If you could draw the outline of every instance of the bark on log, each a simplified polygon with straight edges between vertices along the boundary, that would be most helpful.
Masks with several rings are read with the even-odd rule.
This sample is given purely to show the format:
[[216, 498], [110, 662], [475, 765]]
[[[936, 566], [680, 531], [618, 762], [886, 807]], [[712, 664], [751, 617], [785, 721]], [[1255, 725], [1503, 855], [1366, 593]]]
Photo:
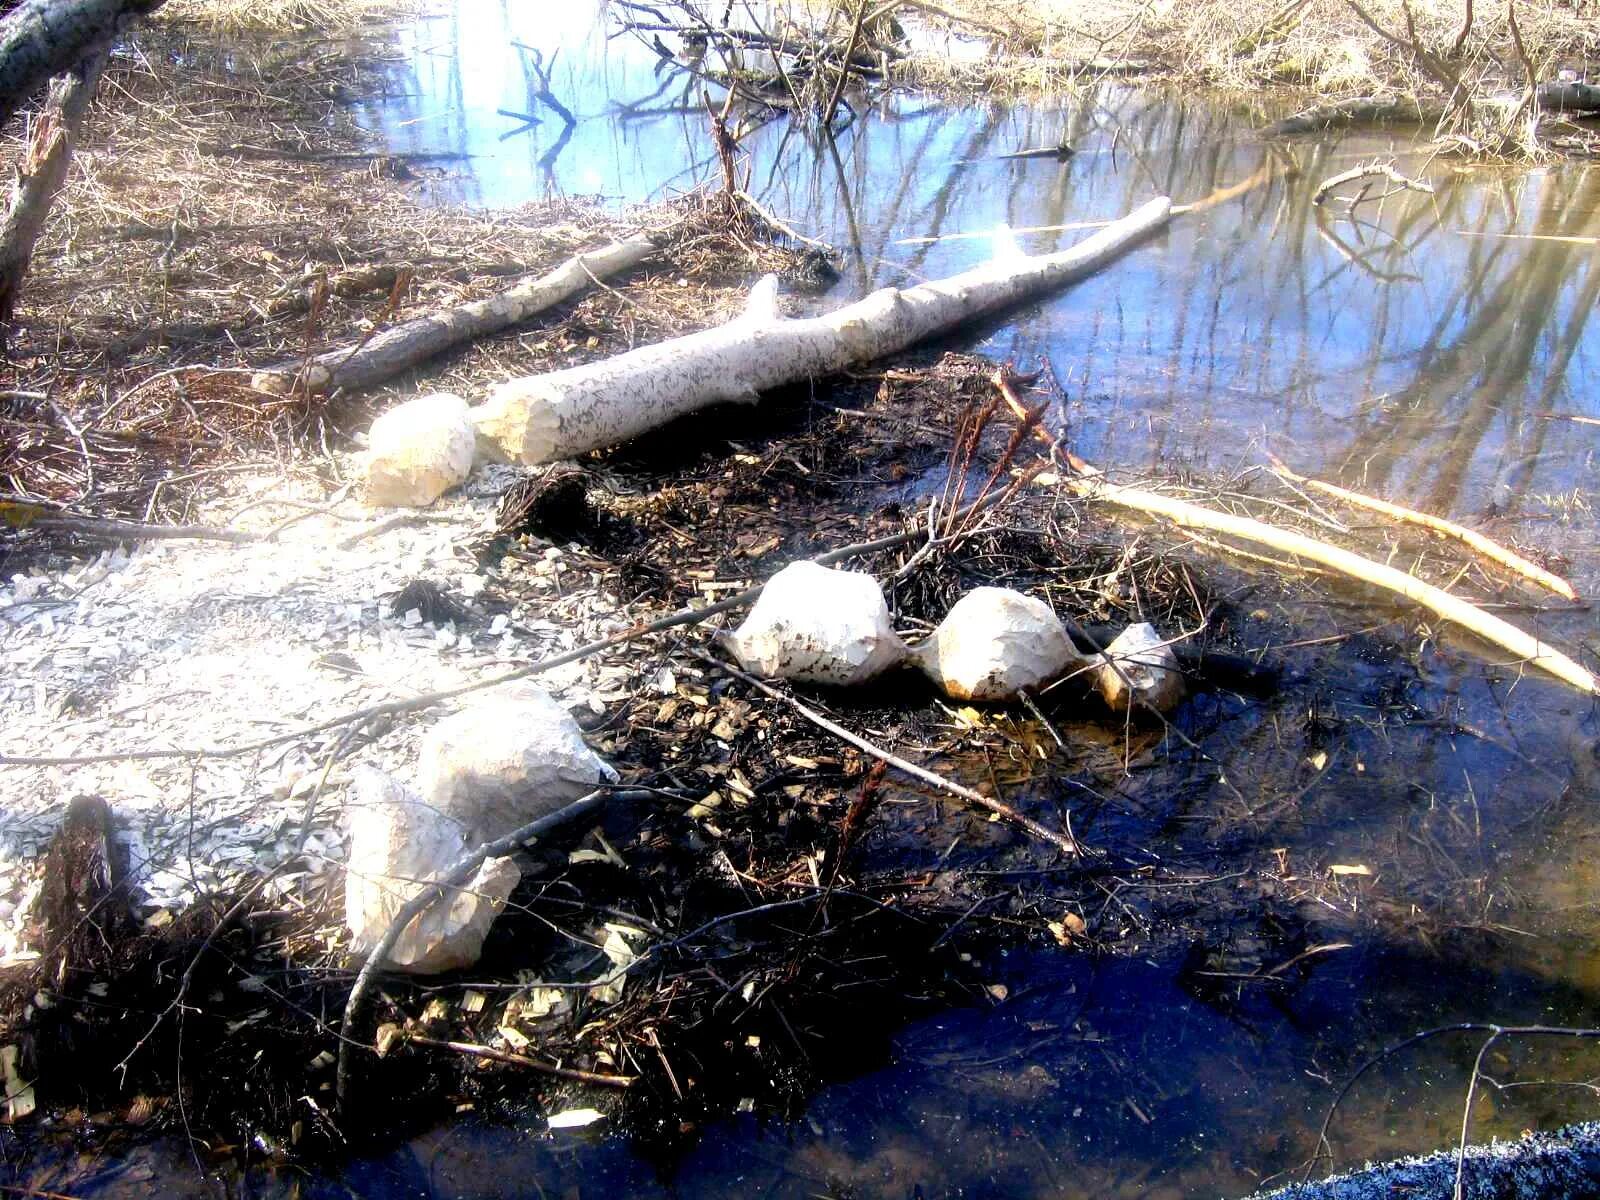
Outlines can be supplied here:
[[106, 61], [108, 50], [102, 43], [69, 71], [54, 78], [46, 102], [35, 122], [33, 137], [24, 163], [19, 168], [5, 216], [0, 221], [0, 346], [5, 342], [5, 328], [12, 322], [20, 292], [50, 208], [66, 178], [74, 146]]
[[524, 282], [503, 293], [404, 322], [353, 347], [344, 347], [317, 355], [306, 362], [293, 361], [266, 368], [252, 376], [252, 386], [259, 391], [286, 396], [300, 387], [312, 393], [369, 388], [464, 342], [502, 331], [574, 296], [597, 281], [633, 268], [657, 250], [656, 242], [644, 233], [574, 256], [549, 273]]
[[119, 35], [128, 19], [156, 10], [165, 0], [25, 0], [0, 19], [0, 126], [4, 125], [23, 103], [45, 86], [50, 78], [73, 69], [96, 48], [108, 45]]
[[532, 464], [570, 457], [632, 439], [689, 412], [720, 402], [753, 401], [764, 390], [883, 357], [932, 336], [1078, 280], [1110, 262], [1169, 222], [1171, 202], [1162, 196], [1068, 250], [1050, 255], [1029, 256], [1013, 251], [959, 275], [903, 289], [886, 288], [829, 315], [799, 320], [782, 319], [775, 311], [776, 277], [768, 276], [753, 288], [747, 313], [728, 324], [574, 368], [509, 381], [499, 386], [474, 413], [482, 443], [491, 441], [510, 460]]
[[1367, 96], [1357, 97], [1320, 106], [1270, 124], [1262, 130], [1262, 136], [1270, 137], [1320, 132], [1331, 128], [1390, 122], [1417, 124], [1438, 120], [1443, 113], [1443, 106], [1436, 103], [1423, 104], [1397, 96]]

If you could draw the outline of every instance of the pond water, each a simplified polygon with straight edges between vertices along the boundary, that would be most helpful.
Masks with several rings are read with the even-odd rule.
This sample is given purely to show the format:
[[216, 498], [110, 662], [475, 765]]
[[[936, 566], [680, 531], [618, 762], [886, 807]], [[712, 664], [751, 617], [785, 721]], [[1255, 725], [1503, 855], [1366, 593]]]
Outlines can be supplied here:
[[[1600, 999], [1594, 706], [1552, 683], [1486, 670], [1481, 652], [1435, 641], [1417, 622], [1375, 605], [1273, 602], [1282, 642], [1374, 632], [1415, 652], [1401, 695], [1382, 695], [1394, 653], [1356, 636], [1310, 658], [1292, 704], [1223, 703], [1192, 715], [1192, 731], [1242, 795], [1295, 794], [1292, 804], [1240, 810], [1210, 772], [1189, 775], [1193, 798], [1117, 828], [1172, 863], [1203, 862], [1274, 881], [1273, 911], [1319, 928], [1306, 878], [1335, 863], [1371, 865], [1342, 894], [1320, 952], [1296, 988], [1215, 976], [1205, 988], [1169, 938], [1109, 956], [1017, 950], [990, 963], [1004, 1002], [940, 1015], [903, 1029], [883, 1062], [822, 1090], [798, 1122], [728, 1117], [667, 1168], [644, 1160], [622, 1139], [460, 1122], [326, 1178], [257, 1180], [258, 1191], [334, 1196], [654, 1195], [1075, 1197], [1241, 1195], [1303, 1163], [1334, 1090], [1371, 1053], [1418, 1030], [1460, 1020], [1589, 1025]], [[879, 286], [947, 275], [986, 256], [1002, 222], [1033, 252], [1067, 244], [1156, 194], [1194, 203], [1248, 182], [1086, 283], [953, 344], [1027, 367], [1044, 360], [1064, 385], [1072, 444], [1088, 458], [1129, 473], [1255, 470], [1269, 449], [1300, 469], [1565, 555], [1580, 593], [1600, 587], [1592, 504], [1600, 423], [1595, 306], [1600, 297], [1600, 171], [1583, 165], [1505, 172], [1422, 158], [1402, 134], [1266, 142], [1259, 114], [1115, 83], [1063, 94], [1051, 103], [957, 105], [906, 94], [866, 103], [833, 145], [815, 145], [780, 115], [746, 139], [752, 191], [773, 212], [844, 251], [844, 278], [824, 304]], [[362, 110], [395, 150], [468, 155], [421, 185], [442, 201], [505, 207], [558, 194], [640, 202], [688, 188], [714, 171], [698, 82], [634, 36], [609, 37], [590, 6], [463, 1], [404, 29], [389, 95]], [[1369, 1074], [1342, 1108], [1332, 1141], [1341, 1166], [1449, 1144], [1459, 1131], [1462, 1090], [1476, 1043], [1456, 1037], [1422, 1045]], [[1493, 1090], [1474, 1111], [1477, 1135], [1508, 1135], [1595, 1115], [1600, 1055], [1573, 1043], [1515, 1042], [1487, 1065], [1500, 1081], [1566, 1083]], [[1319, 180], [1373, 158], [1393, 159], [1435, 190], [1314, 203]], [[1534, 602], [1511, 613], [1593, 658], [1593, 614]], [[134, 1158], [95, 1183], [93, 1194], [135, 1193], [150, 1166]], [[1136, 888], [1107, 896], [1105, 913], [1136, 925], [1150, 908]], [[1077, 151], [1065, 162], [997, 156], [1066, 139]], [[532, 93], [539, 69], [576, 120], [570, 128]], [[1310, 729], [1328, 767], [1303, 768]]]

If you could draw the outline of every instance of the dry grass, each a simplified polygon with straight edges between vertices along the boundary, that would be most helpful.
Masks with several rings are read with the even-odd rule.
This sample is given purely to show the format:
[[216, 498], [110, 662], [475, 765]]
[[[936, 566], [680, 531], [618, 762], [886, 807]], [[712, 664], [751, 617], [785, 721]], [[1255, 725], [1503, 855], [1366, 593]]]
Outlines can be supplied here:
[[1533, 121], [1528, 80], [1553, 81], [1563, 69], [1583, 77], [1600, 56], [1600, 35], [1586, 0], [1515, 0], [1503, 5], [1470, 0], [1119, 0], [1101, 4], [1080, 0], [958, 0], [937, 7], [904, 0], [936, 22], [986, 38], [997, 52], [990, 60], [967, 64], [916, 58], [901, 73], [910, 81], [1049, 89], [1085, 75], [1118, 70], [1260, 95], [1262, 87], [1274, 88], [1287, 103], [1303, 103], [1393, 93], [1445, 114], [1437, 129], [1449, 148], [1483, 156], [1539, 157], [1553, 120]]
[[394, 14], [406, 6], [399, 0], [169, 0], [158, 13], [158, 19], [222, 33], [246, 31], [268, 32], [313, 29], [326, 32], [347, 30], [380, 17]]
[[[1008, 50], [1060, 60], [1148, 59], [1173, 72], [1217, 84], [1237, 86], [1283, 83], [1307, 87], [1322, 95], [1350, 95], [1382, 88], [1415, 88], [1428, 82], [1411, 51], [1375, 33], [1347, 0], [1192, 0], [1088, 2], [1084, 0], [1043, 0], [1023, 6], [1011, 0], [956, 0], [946, 8], [996, 31]], [[1361, 5], [1383, 29], [1407, 40], [1407, 8], [1418, 42], [1468, 77], [1492, 66], [1509, 80], [1520, 75], [1504, 6], [1478, 3], [1471, 27], [1456, 49], [1467, 16], [1468, 0], [1372, 0]], [[1587, 5], [1525, 0], [1516, 9], [1525, 45], [1535, 61], [1557, 66], [1580, 66], [1600, 52], [1600, 38]]]
[[[426, 181], [452, 165], [406, 164], [368, 152], [369, 140], [352, 122], [344, 97], [365, 87], [382, 63], [348, 40], [247, 54], [151, 30], [110, 72], [26, 283], [11, 340], [11, 397], [0, 397], [0, 492], [145, 519], [183, 520], [185, 490], [158, 482], [268, 453], [287, 458], [306, 442], [320, 451], [392, 400], [392, 391], [319, 403], [262, 396], [248, 389], [249, 370], [359, 340], [373, 328], [502, 291], [515, 277], [544, 269], [642, 224], [677, 221], [675, 246], [658, 270], [641, 272], [529, 328], [476, 344], [395, 382], [397, 390], [446, 387], [472, 397], [499, 379], [561, 366], [702, 326], [738, 311], [746, 285], [762, 270], [783, 269], [786, 257], [752, 230], [689, 201], [675, 210], [620, 214], [561, 199], [493, 213], [429, 204]], [[409, 288], [394, 296], [396, 277], [409, 277]]]

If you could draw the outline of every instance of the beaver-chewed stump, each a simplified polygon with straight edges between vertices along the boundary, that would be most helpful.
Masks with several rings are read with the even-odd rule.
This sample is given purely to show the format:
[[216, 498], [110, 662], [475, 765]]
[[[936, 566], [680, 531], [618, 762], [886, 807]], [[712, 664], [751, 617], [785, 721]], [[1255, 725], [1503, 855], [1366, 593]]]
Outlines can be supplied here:
[[133, 929], [123, 878], [124, 872], [113, 837], [113, 818], [108, 805], [98, 796], [79, 796], [69, 803], [62, 825], [49, 846], [44, 859], [41, 889], [32, 916], [32, 939], [43, 955], [37, 965], [40, 978], [58, 989], [65, 989], [74, 973], [89, 969]]

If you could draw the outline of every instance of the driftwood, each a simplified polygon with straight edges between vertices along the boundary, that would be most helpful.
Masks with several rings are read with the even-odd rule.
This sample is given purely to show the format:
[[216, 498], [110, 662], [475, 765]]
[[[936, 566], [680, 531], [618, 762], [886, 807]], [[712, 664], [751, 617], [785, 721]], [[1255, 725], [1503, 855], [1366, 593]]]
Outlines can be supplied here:
[[1451, 521], [1295, 473], [1275, 457], [1270, 457], [1274, 472], [1287, 481], [1303, 485], [1353, 505], [1377, 512], [1403, 522], [1416, 524], [1466, 544], [1485, 557], [1569, 600], [1577, 600], [1578, 596], [1570, 583], [1526, 559], [1482, 534]]
[[1375, 177], [1385, 179], [1401, 188], [1431, 195], [1435, 192], [1434, 187], [1425, 181], [1412, 178], [1398, 171], [1392, 164], [1371, 163], [1354, 167], [1325, 178], [1314, 190], [1311, 201], [1313, 205], [1321, 205], [1333, 190], [1345, 183], [1359, 179]]
[[[1358, 581], [1381, 588], [1421, 606], [1589, 695], [1600, 695], [1600, 680], [1569, 656], [1476, 605], [1396, 569], [1334, 545], [1245, 516], [1213, 510], [1192, 502], [1146, 490], [1109, 483], [1101, 472], [1062, 447], [1054, 436], [1036, 425], [1036, 434], [1074, 474], [1061, 482], [1077, 496], [1166, 519], [1183, 529], [1208, 530], [1316, 562]], [[1022, 415], [1028, 412], [1006, 371], [997, 372], [994, 380], [1012, 411]]]
[[550, 272], [521, 283], [503, 293], [407, 321], [351, 347], [324, 352], [305, 361], [293, 361], [265, 368], [252, 376], [252, 386], [260, 391], [284, 396], [298, 389], [316, 393], [372, 387], [459, 344], [504, 330], [573, 297], [601, 279], [627, 271], [657, 251], [656, 241], [642, 233], [574, 256]]
[[1068, 250], [1036, 257], [1013, 251], [959, 275], [906, 288], [886, 288], [830, 314], [810, 319], [786, 320], [776, 312], [776, 277], [768, 276], [754, 287], [746, 314], [724, 325], [574, 368], [513, 380], [499, 386], [473, 414], [483, 440], [494, 442], [508, 459], [529, 464], [567, 458], [632, 439], [683, 415], [719, 402], [754, 401], [762, 391], [883, 357], [929, 337], [1068, 284], [1115, 260], [1169, 221], [1171, 202], [1162, 196]]

